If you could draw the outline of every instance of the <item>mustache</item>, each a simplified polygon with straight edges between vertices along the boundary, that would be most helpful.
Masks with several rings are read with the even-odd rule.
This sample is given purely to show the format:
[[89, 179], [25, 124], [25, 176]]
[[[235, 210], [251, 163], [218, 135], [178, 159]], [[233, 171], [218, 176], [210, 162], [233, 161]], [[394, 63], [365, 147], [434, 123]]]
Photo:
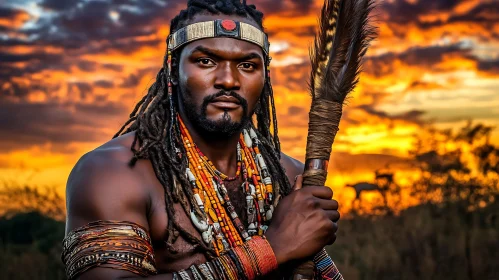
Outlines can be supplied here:
[[209, 103], [213, 102], [214, 100], [215, 99], [221, 96], [230, 96], [236, 98], [242, 107], [245, 108], [247, 107], [247, 103], [246, 99], [241, 96], [235, 92], [234, 91], [230, 91], [220, 90], [219, 92], [205, 97], [203, 100], [203, 107], [206, 107], [208, 104]]

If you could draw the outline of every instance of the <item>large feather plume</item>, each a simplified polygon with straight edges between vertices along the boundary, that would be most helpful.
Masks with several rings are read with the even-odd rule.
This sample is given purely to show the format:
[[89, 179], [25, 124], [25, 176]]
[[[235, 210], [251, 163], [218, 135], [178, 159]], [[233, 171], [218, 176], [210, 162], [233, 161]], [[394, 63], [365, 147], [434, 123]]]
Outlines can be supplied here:
[[[312, 104], [309, 116], [309, 126], [306, 156], [306, 169], [322, 169], [320, 168], [310, 168], [309, 160], [314, 159], [329, 161], [331, 149], [338, 128], [342, 113], [342, 106], [346, 97], [356, 86], [360, 72], [362, 59], [371, 41], [375, 36], [375, 29], [370, 24], [370, 14], [373, 8], [374, 0], [325, 0], [319, 20], [319, 30], [310, 53], [312, 67], [309, 85], [312, 98]], [[304, 185], [311, 184], [321, 185], [325, 182], [327, 173], [320, 170], [305, 170], [304, 177]]]
[[373, 8], [374, 0], [325, 0], [321, 13], [319, 21], [319, 31], [315, 38], [315, 43], [310, 53], [312, 68], [309, 86], [313, 98], [323, 98], [332, 101], [343, 103], [348, 93], [354, 88], [358, 81], [358, 76], [360, 72], [361, 61], [371, 41], [375, 35], [375, 30], [369, 23], [370, 18], [369, 15]]

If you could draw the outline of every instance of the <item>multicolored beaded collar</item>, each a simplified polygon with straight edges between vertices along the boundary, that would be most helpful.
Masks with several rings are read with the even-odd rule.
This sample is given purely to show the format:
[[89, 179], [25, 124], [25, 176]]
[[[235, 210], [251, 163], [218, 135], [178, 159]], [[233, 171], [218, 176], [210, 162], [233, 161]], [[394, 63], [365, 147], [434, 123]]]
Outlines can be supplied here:
[[263, 235], [268, 227], [274, 210], [272, 181], [264, 160], [259, 150], [260, 142], [253, 128], [244, 129], [237, 146], [238, 178], [242, 172], [243, 183], [241, 187], [246, 196], [246, 211], [248, 215], [248, 228], [244, 226], [237, 214], [231, 202], [224, 184], [224, 180], [237, 178], [229, 178], [216, 169], [212, 162], [203, 154], [195, 144], [180, 117], [178, 117], [183, 144], [187, 153], [189, 166], [186, 170], [186, 176], [192, 187], [196, 203], [204, 212], [204, 216], [200, 217], [192, 210], [190, 214], [192, 222], [202, 235], [203, 241], [212, 247], [218, 255], [249, 240], [255, 235]]

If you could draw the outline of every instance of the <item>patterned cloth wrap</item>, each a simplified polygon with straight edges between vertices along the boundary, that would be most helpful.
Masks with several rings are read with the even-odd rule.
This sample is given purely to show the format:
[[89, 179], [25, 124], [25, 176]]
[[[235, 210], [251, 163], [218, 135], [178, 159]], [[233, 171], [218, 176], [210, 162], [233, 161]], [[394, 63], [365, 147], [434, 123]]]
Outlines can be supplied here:
[[332, 279], [333, 280], [344, 280], [344, 279], [329, 255], [327, 253], [325, 249], [322, 249], [314, 258], [313, 260], [315, 264], [315, 279], [317, 280], [321, 279], [328, 280]]
[[[63, 242], [63, 249], [61, 257], [66, 269], [66, 275], [69, 280], [73, 279], [80, 274], [94, 267], [101, 267], [117, 269], [129, 271], [142, 276], [149, 276], [158, 274], [155, 264], [154, 253], [148, 232], [141, 226], [133, 222], [121, 221], [96, 221], [69, 232]], [[316, 279], [325, 279], [344, 280], [339, 272], [331, 259], [324, 249], [313, 258], [316, 265]]]

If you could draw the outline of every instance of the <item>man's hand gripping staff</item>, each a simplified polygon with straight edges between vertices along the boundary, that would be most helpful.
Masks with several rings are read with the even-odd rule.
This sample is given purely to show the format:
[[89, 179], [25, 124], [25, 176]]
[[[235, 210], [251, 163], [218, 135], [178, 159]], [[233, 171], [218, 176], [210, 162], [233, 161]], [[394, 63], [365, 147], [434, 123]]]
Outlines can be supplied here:
[[312, 256], [320, 250], [326, 245], [331, 244], [335, 241], [336, 237], [335, 233], [338, 227], [336, 223], [340, 217], [338, 210], [338, 202], [332, 199], [333, 193], [330, 188], [322, 186], [311, 186], [302, 189], [303, 176], [298, 176], [294, 186], [294, 191], [280, 201], [274, 213], [272, 222], [265, 235], [273, 250], [279, 265], [290, 261], [303, 259]]

